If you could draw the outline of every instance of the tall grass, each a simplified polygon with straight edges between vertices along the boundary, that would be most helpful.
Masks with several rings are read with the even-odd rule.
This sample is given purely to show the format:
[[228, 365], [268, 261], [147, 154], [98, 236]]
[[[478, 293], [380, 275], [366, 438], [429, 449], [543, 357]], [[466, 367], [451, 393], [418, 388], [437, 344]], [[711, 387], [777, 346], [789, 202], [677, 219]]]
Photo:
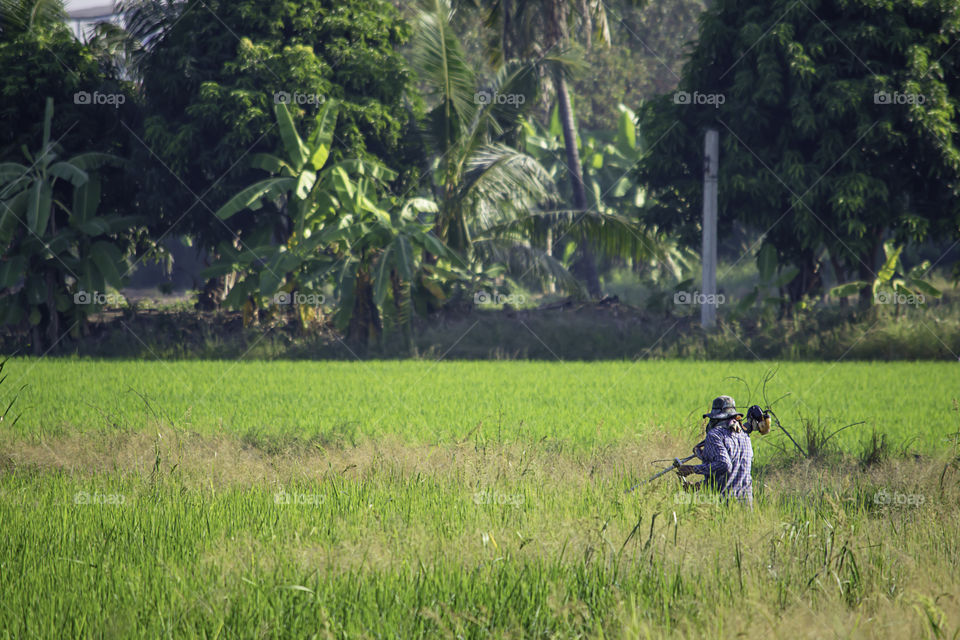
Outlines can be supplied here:
[[671, 477], [627, 496], [622, 490], [647, 470], [641, 462], [677, 447], [675, 438], [664, 433], [628, 448], [597, 446], [584, 453], [565, 453], [544, 443], [415, 445], [383, 440], [352, 447], [314, 447], [269, 451], [231, 436], [161, 433], [82, 435], [39, 442], [5, 441], [0, 476], [0, 602], [0, 637], [454, 637], [735, 637], [742, 633], [772, 637], [954, 638], [959, 631], [960, 470], [954, 458], [886, 460], [862, 471], [852, 455], [830, 465], [799, 459], [759, 469], [753, 510], [679, 492]]

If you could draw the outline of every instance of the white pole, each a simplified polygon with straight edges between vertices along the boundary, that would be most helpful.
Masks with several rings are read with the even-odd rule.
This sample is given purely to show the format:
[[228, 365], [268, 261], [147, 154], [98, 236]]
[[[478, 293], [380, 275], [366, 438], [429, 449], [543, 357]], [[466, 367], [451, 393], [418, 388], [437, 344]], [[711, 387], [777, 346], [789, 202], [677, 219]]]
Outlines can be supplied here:
[[718, 175], [719, 153], [719, 135], [716, 129], [708, 129], [705, 135], [702, 252], [702, 277], [701, 324], [704, 329], [714, 328], [716, 322], [716, 288], [717, 242]]

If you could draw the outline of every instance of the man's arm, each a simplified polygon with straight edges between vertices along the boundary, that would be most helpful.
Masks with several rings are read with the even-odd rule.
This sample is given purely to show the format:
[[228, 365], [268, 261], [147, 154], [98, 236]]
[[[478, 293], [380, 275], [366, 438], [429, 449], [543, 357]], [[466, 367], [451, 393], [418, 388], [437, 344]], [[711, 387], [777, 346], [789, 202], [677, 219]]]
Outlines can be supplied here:
[[707, 435], [704, 447], [704, 463], [693, 466], [693, 473], [701, 474], [707, 477], [724, 477], [732, 471], [732, 462], [724, 445], [723, 432], [722, 428], [716, 428]]

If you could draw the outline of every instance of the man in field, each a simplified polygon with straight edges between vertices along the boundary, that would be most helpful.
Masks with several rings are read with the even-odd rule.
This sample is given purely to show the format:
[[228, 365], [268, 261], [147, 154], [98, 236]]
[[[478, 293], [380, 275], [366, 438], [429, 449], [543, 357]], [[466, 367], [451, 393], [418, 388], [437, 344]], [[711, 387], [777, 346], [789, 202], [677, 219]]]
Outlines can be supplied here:
[[[702, 449], [697, 452], [703, 463], [698, 465], [682, 465], [677, 472], [684, 477], [693, 474], [705, 475], [704, 487], [717, 489], [724, 498], [732, 496], [745, 503], [752, 504], [752, 480], [751, 473], [753, 453], [750, 438], [742, 424], [743, 414], [737, 411], [734, 400], [729, 396], [719, 396], [713, 402], [711, 411], [703, 416], [709, 419], [706, 436]], [[750, 407], [750, 414], [758, 412], [762, 418], [762, 410], [758, 407]]]

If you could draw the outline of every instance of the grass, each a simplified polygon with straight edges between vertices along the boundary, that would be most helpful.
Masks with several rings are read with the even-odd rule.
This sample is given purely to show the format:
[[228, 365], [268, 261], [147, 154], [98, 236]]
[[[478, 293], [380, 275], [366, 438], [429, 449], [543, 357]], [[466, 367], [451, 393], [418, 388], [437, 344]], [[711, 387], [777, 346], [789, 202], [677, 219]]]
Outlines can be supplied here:
[[[17, 405], [24, 415], [14, 428], [0, 422], [0, 638], [45, 637], [678, 637], [741, 637], [960, 638], [960, 482], [954, 376], [947, 363], [785, 364], [768, 388], [771, 399], [792, 391], [777, 412], [805, 448], [817, 444], [817, 456], [801, 459], [784, 437], [756, 437], [755, 508], [719, 504], [712, 496], [679, 492], [670, 475], [627, 495], [624, 490], [657, 468], [649, 462], [683, 453], [696, 441], [699, 417], [714, 395], [727, 390], [743, 403], [749, 395], [730, 374], [755, 384], [770, 365], [743, 362], [537, 363], [345, 363], [114, 362], [10, 360], [5, 393], [28, 382]], [[860, 419], [867, 423], [827, 438], [837, 428]], [[800, 408], [806, 421], [786, 422]]]
[[[956, 637], [959, 584], [954, 568], [960, 560], [960, 474], [955, 466], [899, 460], [857, 474], [796, 462], [784, 469], [768, 468], [758, 480], [756, 509], [730, 508], [678, 492], [669, 480], [627, 496], [622, 492], [638, 460], [678, 444], [662, 433], [631, 449], [600, 447], [581, 455], [509, 445], [414, 445], [386, 442], [275, 455], [247, 447], [231, 437], [163, 432], [157, 448], [155, 434], [83, 434], [38, 445], [8, 445], [0, 487], [0, 515], [3, 519], [0, 635], [52, 637], [116, 636], [225, 637], [482, 637], [493, 636], [732, 637], [742, 632], [773, 637]], [[895, 496], [924, 496], [922, 504], [898, 504]], [[882, 491], [894, 497], [886, 505], [875, 498]]]

